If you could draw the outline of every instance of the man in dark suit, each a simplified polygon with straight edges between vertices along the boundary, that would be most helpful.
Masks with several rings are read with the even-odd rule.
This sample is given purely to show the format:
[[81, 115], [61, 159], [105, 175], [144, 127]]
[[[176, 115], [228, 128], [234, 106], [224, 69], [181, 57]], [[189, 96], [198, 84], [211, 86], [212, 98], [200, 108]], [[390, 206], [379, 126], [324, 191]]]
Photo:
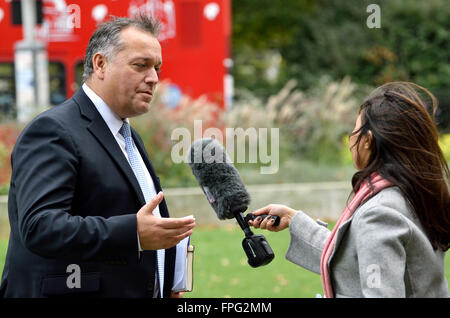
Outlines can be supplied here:
[[179, 295], [172, 292], [176, 244], [191, 234], [195, 223], [194, 218], [170, 219], [158, 178], [145, 150], [141, 138], [129, 125], [128, 118], [147, 113], [158, 78], [158, 71], [162, 64], [161, 47], [157, 39], [158, 22], [142, 15], [139, 19], [117, 18], [101, 25], [91, 37], [86, 51], [84, 73], [85, 83], [71, 98], [62, 104], [39, 115], [28, 124], [17, 141], [11, 157], [12, 173], [8, 204], [11, 233], [0, 289], [0, 297], [90, 296], [97, 297], [171, 297]]

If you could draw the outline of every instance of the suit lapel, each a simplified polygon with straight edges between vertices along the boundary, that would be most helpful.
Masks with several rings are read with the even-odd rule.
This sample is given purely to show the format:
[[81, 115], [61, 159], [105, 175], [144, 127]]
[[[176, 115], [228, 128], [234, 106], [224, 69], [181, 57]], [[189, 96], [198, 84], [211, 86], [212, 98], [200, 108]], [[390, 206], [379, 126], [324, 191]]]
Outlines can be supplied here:
[[81, 88], [72, 96], [76, 103], [79, 105], [81, 114], [91, 122], [87, 126], [87, 128], [90, 132], [97, 140], [117, 165], [131, 185], [137, 195], [141, 205], [145, 205], [145, 199], [143, 195], [138, 182], [131, 167], [127, 161], [115, 139], [100, 114], [95, 107], [92, 102], [87, 96]]
[[337, 234], [335, 245], [338, 246], [342, 240], [346, 233], [348, 229], [351, 224], [353, 218], [353, 214], [349, 219], [344, 222], [339, 228]]

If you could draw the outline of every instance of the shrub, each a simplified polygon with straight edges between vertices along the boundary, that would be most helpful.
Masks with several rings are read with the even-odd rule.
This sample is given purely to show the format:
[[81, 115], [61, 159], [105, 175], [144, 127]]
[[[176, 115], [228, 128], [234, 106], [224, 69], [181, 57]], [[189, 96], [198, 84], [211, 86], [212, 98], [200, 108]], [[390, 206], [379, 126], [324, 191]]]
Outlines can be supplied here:
[[7, 192], [9, 182], [11, 177], [11, 173], [10, 156], [16, 140], [19, 135], [22, 128], [20, 125], [11, 123], [0, 125], [0, 193], [4, 193]]
[[348, 134], [354, 126], [359, 106], [359, 99], [358, 95], [366, 93], [366, 89], [359, 89], [348, 77], [338, 82], [332, 82], [327, 78], [323, 78], [318, 86], [306, 92], [300, 91], [295, 80], [288, 81], [281, 91], [264, 101], [260, 98], [254, 96], [247, 92], [241, 93], [241, 98], [234, 108], [227, 116], [226, 123], [241, 127], [274, 127], [280, 129], [280, 161], [289, 156], [295, 156], [319, 162], [334, 163], [341, 163], [340, 154], [343, 136]]
[[169, 82], [161, 82], [158, 86], [153, 99], [150, 111], [146, 114], [132, 119], [132, 125], [139, 133], [143, 141], [150, 158], [164, 186], [169, 187], [196, 186], [196, 182], [190, 170], [189, 166], [185, 163], [173, 163], [171, 156], [171, 152], [173, 145], [179, 141], [170, 139], [175, 128], [186, 128], [189, 132], [193, 142], [194, 132], [194, 120], [202, 120], [203, 130], [216, 125], [220, 126], [221, 110], [218, 105], [207, 101], [206, 97], [201, 97], [194, 100], [187, 96], [182, 96], [178, 107], [174, 109], [167, 107], [163, 99], [164, 94], [169, 87]]
[[[172, 140], [172, 134], [176, 128], [186, 128], [190, 135], [189, 145], [197, 137], [194, 131], [194, 120], [201, 120], [203, 132], [210, 127], [216, 127], [222, 131], [226, 128], [241, 128], [245, 130], [249, 128], [279, 128], [279, 163], [296, 163], [296, 158], [321, 163], [348, 164], [349, 147], [341, 144], [353, 127], [359, 104], [359, 94], [366, 94], [365, 90], [353, 84], [348, 77], [336, 83], [324, 77], [319, 86], [306, 92], [300, 90], [295, 80], [290, 81], [276, 94], [264, 99], [245, 91], [241, 92], [242, 98], [226, 113], [216, 104], [210, 102], [204, 97], [193, 100], [187, 96], [182, 96], [178, 107], [173, 109], [166, 106], [164, 96], [170, 84], [165, 81], [159, 84], [152, 102], [151, 108], [148, 114], [131, 119], [132, 125], [139, 133], [164, 187], [197, 186], [196, 182], [187, 163], [175, 163], [171, 158], [172, 147], [181, 140]], [[21, 129], [18, 125], [9, 124], [0, 126], [0, 190], [6, 193], [11, 173], [10, 162], [10, 154]], [[257, 170], [262, 164], [258, 162], [254, 164], [234, 164], [239, 168]], [[267, 149], [274, 150], [270, 144]], [[263, 178], [269, 182], [271, 178]]]

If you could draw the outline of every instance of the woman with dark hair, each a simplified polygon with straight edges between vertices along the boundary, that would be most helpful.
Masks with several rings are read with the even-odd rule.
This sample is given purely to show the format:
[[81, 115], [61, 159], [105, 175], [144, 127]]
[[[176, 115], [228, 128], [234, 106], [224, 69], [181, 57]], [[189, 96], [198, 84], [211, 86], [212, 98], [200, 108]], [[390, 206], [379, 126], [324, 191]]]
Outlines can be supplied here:
[[395, 82], [380, 86], [362, 103], [354, 129], [350, 136], [350, 148], [357, 171], [352, 178], [353, 196], [331, 232], [324, 222], [313, 220], [302, 211], [296, 211], [286, 206], [272, 204], [252, 212], [256, 215], [269, 214], [281, 217], [279, 226], [274, 226], [272, 218], [257, 218], [249, 223], [255, 227], [276, 231], [289, 228], [291, 238], [286, 258], [296, 264], [314, 272], [321, 274], [325, 297], [449, 297], [448, 286], [444, 273], [444, 257], [450, 243], [450, 220], [449, 169], [438, 143], [438, 132], [433, 120], [437, 104], [436, 98], [427, 90], [413, 83]]

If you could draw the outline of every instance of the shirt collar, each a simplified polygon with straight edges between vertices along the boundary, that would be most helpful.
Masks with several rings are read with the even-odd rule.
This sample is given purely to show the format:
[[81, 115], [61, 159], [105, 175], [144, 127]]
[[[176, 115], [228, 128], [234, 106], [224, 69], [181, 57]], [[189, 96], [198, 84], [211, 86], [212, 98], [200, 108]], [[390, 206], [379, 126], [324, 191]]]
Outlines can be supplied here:
[[110, 130], [115, 137], [117, 135], [122, 126], [124, 121], [129, 122], [128, 119], [123, 120], [103, 101], [101, 97], [96, 94], [86, 83], [83, 83], [82, 87], [84, 91], [89, 98], [93, 103], [97, 109]]

